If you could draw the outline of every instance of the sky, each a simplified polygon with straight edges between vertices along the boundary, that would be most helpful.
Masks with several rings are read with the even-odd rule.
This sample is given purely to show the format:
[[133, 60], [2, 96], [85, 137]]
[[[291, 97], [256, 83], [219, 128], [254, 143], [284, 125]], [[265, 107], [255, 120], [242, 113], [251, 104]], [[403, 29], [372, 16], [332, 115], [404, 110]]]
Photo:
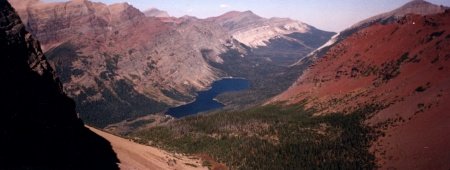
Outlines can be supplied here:
[[[221, 15], [229, 11], [245, 11], [249, 10], [262, 17], [268, 18], [275, 17], [285, 17], [300, 21], [322, 30], [337, 32], [341, 31], [360, 21], [372, 16], [382, 13], [390, 11], [397, 8], [411, 0], [90, 0], [94, 2], [101, 2], [109, 5], [115, 3], [127, 2], [142, 11], [151, 7], [166, 11], [172, 16], [176, 17], [180, 17], [185, 15], [194, 16], [198, 18], [207, 18]], [[438, 5], [450, 6], [450, 0], [426, 0], [429, 2]], [[69, 0], [40, 0], [46, 2], [60, 2]]]

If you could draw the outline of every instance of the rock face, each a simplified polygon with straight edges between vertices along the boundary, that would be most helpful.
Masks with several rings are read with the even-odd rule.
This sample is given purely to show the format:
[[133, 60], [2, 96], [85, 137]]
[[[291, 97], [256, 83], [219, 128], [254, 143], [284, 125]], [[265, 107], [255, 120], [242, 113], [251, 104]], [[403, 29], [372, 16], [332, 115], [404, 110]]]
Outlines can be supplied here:
[[378, 108], [366, 123], [376, 129], [386, 133], [374, 142], [371, 149], [375, 154], [382, 169], [408, 169], [412, 168], [425, 169], [446, 169], [450, 167], [449, 161], [450, 139], [448, 135], [450, 120], [449, 110], [450, 86], [450, 11], [448, 10], [443, 13], [428, 15], [409, 14], [401, 18], [395, 23], [383, 25], [376, 24], [360, 30], [350, 35], [330, 48], [327, 52], [313, 63], [289, 90], [276, 97], [273, 101], [286, 101], [290, 103], [297, 103], [303, 100], [307, 100], [307, 107], [317, 109], [317, 114], [346, 113], [369, 106]]
[[75, 112], [75, 102], [64, 93], [60, 82], [42, 52], [39, 43], [26, 30], [19, 17], [14, 10], [6, 0], [0, 0], [0, 45], [2, 62], [0, 68], [2, 76], [1, 94], [3, 99], [1, 103], [2, 112], [0, 116], [0, 163], [1, 169], [118, 169], [117, 164], [118, 160], [109, 143], [86, 128]]

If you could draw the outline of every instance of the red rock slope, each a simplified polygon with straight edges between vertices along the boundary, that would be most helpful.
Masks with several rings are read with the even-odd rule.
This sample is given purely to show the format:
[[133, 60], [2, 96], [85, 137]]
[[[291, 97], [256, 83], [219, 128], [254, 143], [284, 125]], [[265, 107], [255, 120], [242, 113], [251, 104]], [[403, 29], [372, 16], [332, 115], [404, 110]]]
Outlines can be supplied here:
[[[292, 87], [271, 101], [286, 101], [290, 103], [297, 103], [307, 98], [307, 107], [317, 109], [319, 114], [327, 114], [335, 112], [349, 113], [354, 110], [368, 104], [377, 104], [384, 107], [370, 119], [366, 123], [387, 132], [385, 136], [378, 139], [374, 144], [372, 148], [382, 169], [390, 168], [407, 169], [415, 168], [422, 169], [450, 169], [450, 138], [449, 134], [450, 126], [450, 13], [448, 9], [445, 13], [423, 16], [410, 14], [405, 16], [396, 23], [385, 25], [375, 25], [356, 32], [333, 47], [323, 56], [314, 62], [304, 73]], [[390, 124], [382, 127], [376, 125], [382, 122]]]

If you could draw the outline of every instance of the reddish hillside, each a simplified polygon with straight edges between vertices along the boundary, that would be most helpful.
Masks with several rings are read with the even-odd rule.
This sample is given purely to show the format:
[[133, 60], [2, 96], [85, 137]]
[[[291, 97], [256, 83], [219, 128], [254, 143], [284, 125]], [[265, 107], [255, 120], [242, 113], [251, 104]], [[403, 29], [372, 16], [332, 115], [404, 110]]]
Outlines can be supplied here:
[[374, 25], [356, 32], [333, 47], [323, 56], [310, 66], [292, 87], [282, 94], [274, 98], [273, 101], [286, 101], [290, 103], [297, 103], [307, 98], [307, 107], [317, 109], [319, 114], [328, 114], [336, 112], [348, 113], [366, 105], [375, 104], [383, 108], [371, 117], [366, 123], [385, 132], [384, 136], [375, 141], [372, 148], [378, 160], [378, 164], [384, 169], [389, 168], [408, 169], [412, 168], [425, 169], [450, 169], [450, 144], [450, 137], [448, 133], [450, 129], [450, 92], [450, 11], [448, 10], [444, 13], [425, 16], [409, 14], [404, 17], [396, 23], [385, 25]]
[[408, 14], [430, 15], [432, 14], [443, 13], [446, 9], [450, 8], [445, 6], [440, 5], [436, 5], [423, 0], [412, 0], [400, 7], [388, 12], [373, 16], [361, 21], [342, 31], [340, 33], [333, 37], [325, 44], [308, 55], [310, 58], [314, 59], [321, 56], [329, 50], [332, 46], [346, 38], [350, 35], [362, 29], [373, 25], [379, 23], [384, 24], [393, 23], [397, 22], [399, 18], [403, 17]]

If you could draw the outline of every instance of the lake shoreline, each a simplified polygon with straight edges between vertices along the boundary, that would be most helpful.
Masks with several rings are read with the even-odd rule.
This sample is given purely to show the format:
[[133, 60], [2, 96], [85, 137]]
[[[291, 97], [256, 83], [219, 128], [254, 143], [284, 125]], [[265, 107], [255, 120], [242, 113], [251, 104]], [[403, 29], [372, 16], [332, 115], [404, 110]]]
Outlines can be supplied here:
[[224, 107], [227, 105], [217, 100], [216, 97], [221, 94], [225, 92], [234, 91], [240, 91], [245, 90], [250, 88], [250, 83], [247, 79], [240, 77], [222, 77], [215, 81], [206, 89], [197, 92], [196, 98], [192, 101], [183, 105], [172, 107], [168, 109], [164, 114], [169, 115], [175, 118], [178, 118], [199, 113], [202, 112]]
[[[214, 82], [219, 81], [225, 79], [242, 79], [247, 80], [243, 77], [235, 77], [229, 76], [231, 77], [222, 77], [216, 80], [209, 86], [203, 90], [199, 91], [196, 92], [197, 95], [196, 96], [198, 95], [198, 92], [206, 91], [211, 89], [213, 87], [211, 87]], [[192, 99], [194, 100], [184, 103], [185, 104], [176, 105], [170, 108], [176, 107], [183, 106], [181, 105], [186, 105], [192, 103], [196, 101], [196, 99]], [[213, 99], [216, 101], [224, 105], [225, 105], [225, 104], [216, 99]], [[164, 113], [168, 111], [168, 110], [167, 108], [164, 112], [163, 110]]]

